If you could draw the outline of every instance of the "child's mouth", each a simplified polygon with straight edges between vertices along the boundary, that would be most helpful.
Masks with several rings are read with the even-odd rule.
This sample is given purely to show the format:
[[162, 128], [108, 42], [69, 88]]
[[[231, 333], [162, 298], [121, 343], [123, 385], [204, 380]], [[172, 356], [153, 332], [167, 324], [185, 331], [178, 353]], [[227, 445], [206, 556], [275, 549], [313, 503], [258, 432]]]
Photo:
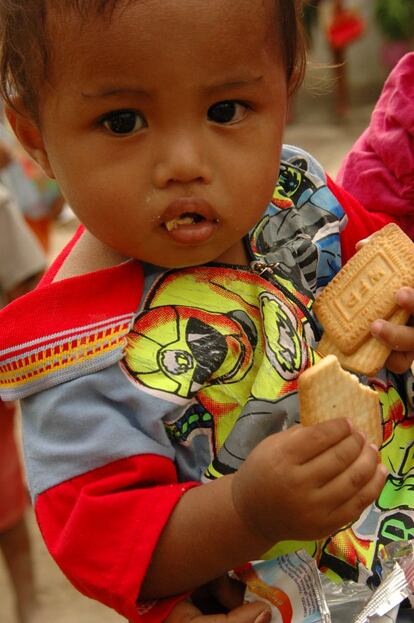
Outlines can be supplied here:
[[205, 242], [212, 236], [218, 225], [218, 218], [209, 203], [202, 199], [191, 197], [183, 197], [174, 201], [169, 205], [161, 219], [162, 226], [168, 235], [176, 242], [183, 244], [199, 244]]

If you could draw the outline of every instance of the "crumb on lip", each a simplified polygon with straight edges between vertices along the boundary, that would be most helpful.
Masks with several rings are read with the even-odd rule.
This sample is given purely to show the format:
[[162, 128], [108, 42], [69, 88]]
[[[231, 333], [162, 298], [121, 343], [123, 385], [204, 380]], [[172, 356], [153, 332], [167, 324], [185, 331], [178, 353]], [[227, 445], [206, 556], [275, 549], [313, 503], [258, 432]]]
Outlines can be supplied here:
[[193, 213], [184, 214], [177, 218], [175, 218], [165, 222], [164, 225], [167, 231], [173, 231], [178, 227], [182, 225], [188, 225], [200, 222], [200, 221], [205, 220], [202, 216], [196, 213], [192, 214]]

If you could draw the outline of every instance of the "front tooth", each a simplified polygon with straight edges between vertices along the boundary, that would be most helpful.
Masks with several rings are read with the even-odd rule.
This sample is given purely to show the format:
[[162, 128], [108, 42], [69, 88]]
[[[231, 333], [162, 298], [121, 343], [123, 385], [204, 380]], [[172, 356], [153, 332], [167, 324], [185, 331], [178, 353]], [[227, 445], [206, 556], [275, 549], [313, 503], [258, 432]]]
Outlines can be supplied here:
[[185, 217], [181, 217], [165, 222], [165, 226], [168, 231], [171, 231], [175, 229], [179, 226], [181, 225], [192, 224], [195, 222], [192, 216], [186, 216]]

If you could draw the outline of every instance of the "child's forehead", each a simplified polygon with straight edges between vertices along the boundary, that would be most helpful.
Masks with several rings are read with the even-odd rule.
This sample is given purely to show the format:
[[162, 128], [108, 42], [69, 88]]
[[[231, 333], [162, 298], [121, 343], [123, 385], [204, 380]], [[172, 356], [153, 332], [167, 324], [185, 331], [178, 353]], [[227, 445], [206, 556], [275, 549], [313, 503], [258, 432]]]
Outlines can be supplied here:
[[[61, 35], [76, 33], [97, 39], [105, 37], [109, 33], [120, 32], [134, 26], [137, 37], [146, 40], [153, 35], [169, 29], [171, 37], [179, 29], [181, 38], [186, 36], [185, 27], [189, 38], [194, 29], [202, 30], [211, 36], [219, 34], [223, 37], [231, 37], [240, 33], [246, 34], [246, 24], [250, 33], [263, 32], [273, 40], [276, 27], [275, 11], [278, 4], [277, 0], [108, 0], [104, 2], [98, 0], [87, 2], [78, 1], [69, 3], [69, 11], [66, 4], [54, 3], [49, 0], [48, 11], [48, 31], [50, 43], [62, 43]], [[161, 47], [163, 42], [159, 37], [158, 42]]]
[[265, 50], [274, 49], [279, 53], [274, 11], [275, 0], [174, 0], [124, 0], [114, 3], [112, 12], [82, 14], [76, 11], [63, 15], [52, 9], [48, 26], [49, 34], [53, 49], [51, 73], [58, 77], [62, 67], [70, 73], [78, 65], [72, 61], [75, 55], [86, 69], [89, 62], [93, 71], [106, 70], [116, 73], [128, 70], [132, 72], [134, 62], [137, 71], [151, 73], [155, 64], [155, 72], [167, 64], [172, 70], [174, 64], [195, 63], [216, 69], [219, 65], [243, 63], [250, 63]]

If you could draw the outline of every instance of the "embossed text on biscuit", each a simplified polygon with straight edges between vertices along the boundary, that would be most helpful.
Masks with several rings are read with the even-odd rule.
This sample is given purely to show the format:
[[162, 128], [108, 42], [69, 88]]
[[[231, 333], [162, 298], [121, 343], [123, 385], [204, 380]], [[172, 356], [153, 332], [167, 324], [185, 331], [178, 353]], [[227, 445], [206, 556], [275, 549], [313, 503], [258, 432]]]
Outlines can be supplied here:
[[392, 265], [382, 253], [376, 254], [370, 260], [354, 278], [344, 285], [345, 287], [336, 300], [336, 306], [346, 320], [352, 320], [370, 301], [376, 297], [382, 289], [387, 287], [388, 282], [393, 278], [394, 272]]

